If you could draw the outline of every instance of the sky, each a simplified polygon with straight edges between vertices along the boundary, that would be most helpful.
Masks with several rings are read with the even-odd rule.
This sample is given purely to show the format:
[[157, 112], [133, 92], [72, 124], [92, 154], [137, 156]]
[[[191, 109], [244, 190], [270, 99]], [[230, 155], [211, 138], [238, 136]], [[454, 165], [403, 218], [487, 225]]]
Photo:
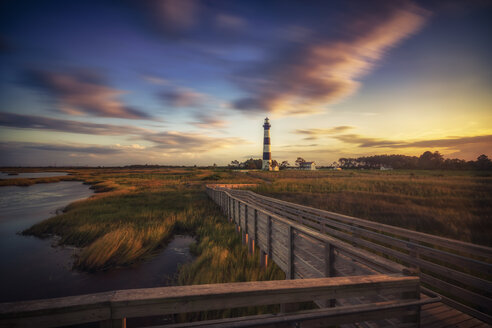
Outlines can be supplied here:
[[268, 115], [271, 123], [272, 158], [280, 162], [286, 160], [293, 164], [297, 156], [327, 166], [339, 158], [387, 154], [419, 155], [428, 150], [441, 152], [445, 157], [472, 160], [481, 154], [492, 155], [492, 0], [367, 1], [231, 0], [91, 0], [53, 1], [2, 0], [0, 7], [0, 166], [109, 166], [139, 164], [179, 165], [221, 165], [262, 156], [263, 121]]

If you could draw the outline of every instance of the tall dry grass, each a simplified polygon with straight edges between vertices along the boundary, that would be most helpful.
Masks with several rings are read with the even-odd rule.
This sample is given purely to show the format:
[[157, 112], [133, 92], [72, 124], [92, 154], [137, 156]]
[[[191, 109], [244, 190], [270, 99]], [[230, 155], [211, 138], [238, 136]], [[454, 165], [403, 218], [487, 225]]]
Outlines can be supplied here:
[[[204, 193], [204, 185], [211, 182], [218, 181], [225, 183], [238, 181], [251, 182], [251, 178], [244, 175], [228, 171], [168, 169], [136, 170], [114, 169], [94, 169], [74, 171], [74, 177], [83, 180], [99, 192], [89, 199], [70, 204], [63, 213], [33, 226], [22, 233], [46, 238], [53, 235], [60, 235], [60, 243], [73, 245], [82, 248], [74, 264], [77, 269], [88, 271], [107, 270], [115, 267], [131, 265], [154, 254], [164, 246], [176, 232], [195, 234], [202, 245], [196, 249], [196, 254], [203, 258], [210, 258], [216, 253], [235, 252], [242, 248], [233, 230]], [[222, 264], [239, 268], [232, 276], [238, 281], [262, 279], [266, 279], [257, 266], [244, 267], [249, 263], [244, 262], [235, 255]], [[203, 278], [202, 283], [228, 281], [223, 273], [231, 270], [217, 270], [215, 278], [202, 273], [210, 270], [214, 266], [195, 266], [191, 269], [185, 269], [180, 282], [199, 283], [195, 280], [198, 275]], [[208, 244], [212, 239], [213, 245]]]
[[384, 173], [366, 170], [367, 171], [319, 172], [300, 172], [292, 171], [271, 176], [270, 182], [261, 184], [254, 190], [260, 193], [288, 201], [353, 216], [423, 232], [485, 245], [492, 246], [492, 177], [474, 175], [469, 172], [456, 172], [456, 176], [449, 171], [444, 174], [434, 171], [409, 171]]

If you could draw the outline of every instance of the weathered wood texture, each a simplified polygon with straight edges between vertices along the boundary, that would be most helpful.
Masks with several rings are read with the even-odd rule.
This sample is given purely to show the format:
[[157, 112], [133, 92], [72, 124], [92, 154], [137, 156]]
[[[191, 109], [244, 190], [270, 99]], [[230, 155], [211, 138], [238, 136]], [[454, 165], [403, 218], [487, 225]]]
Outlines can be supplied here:
[[[264, 196], [245, 190], [233, 190], [221, 187], [208, 186], [207, 191], [210, 197], [215, 200], [223, 195], [254, 209], [259, 213], [270, 217], [275, 221], [291, 225], [293, 230], [293, 274], [295, 278], [326, 276], [328, 270], [332, 276], [354, 275], [412, 271], [420, 276], [423, 283], [434, 291], [446, 295], [442, 298], [449, 305], [488, 323], [492, 323], [492, 248], [454, 240], [369, 221], [287, 202]], [[283, 260], [289, 251], [286, 246], [277, 245], [284, 242], [281, 237], [279, 242], [272, 245], [279, 261], [279, 266], [287, 273], [287, 265]], [[331, 263], [326, 263], [324, 244], [330, 245], [332, 253]], [[279, 252], [286, 252], [285, 256], [278, 256]], [[264, 249], [260, 241], [259, 247]]]
[[[363, 296], [390, 295], [396, 298], [387, 304], [390, 308], [378, 308], [381, 304], [368, 304], [359, 308], [348, 307], [326, 312], [301, 313], [296, 317], [285, 318], [286, 322], [301, 322], [311, 320], [327, 320], [331, 318], [333, 323], [360, 321], [366, 313], [371, 313], [373, 318], [397, 318], [405, 316], [409, 312], [417, 313], [418, 306], [427, 302], [418, 300], [419, 278], [395, 274], [328, 278], [251, 282], [201, 285], [125, 290], [112, 292], [44, 300], [0, 304], [0, 327], [55, 327], [88, 322], [101, 321], [108, 326], [125, 322], [125, 318], [140, 317], [263, 305], [294, 302], [313, 301], [331, 298], [346, 298]], [[410, 300], [402, 296], [409, 293], [415, 296]], [[248, 318], [249, 325], [258, 318]], [[361, 317], [356, 316], [357, 310], [361, 311]], [[223, 323], [228, 327], [226, 319]]]

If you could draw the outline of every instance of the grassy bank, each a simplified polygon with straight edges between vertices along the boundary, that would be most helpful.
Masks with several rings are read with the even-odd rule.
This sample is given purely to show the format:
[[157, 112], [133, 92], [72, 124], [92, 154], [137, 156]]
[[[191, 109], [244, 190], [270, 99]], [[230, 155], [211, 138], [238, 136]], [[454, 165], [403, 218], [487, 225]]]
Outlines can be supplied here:
[[269, 181], [260, 185], [252, 190], [266, 195], [292, 202], [366, 219], [428, 233], [475, 243], [492, 246], [490, 236], [492, 232], [492, 176], [484, 174], [479, 175], [475, 172], [451, 171], [392, 171], [388, 172], [374, 171], [329, 171], [303, 172], [288, 171], [271, 174], [262, 172], [255, 172], [253, 177]]
[[247, 254], [233, 225], [227, 222], [214, 203], [207, 198], [204, 191], [204, 184], [214, 182], [226, 183], [239, 182], [249, 183], [257, 181], [240, 173], [194, 169], [129, 170], [100, 169], [74, 171], [74, 178], [84, 181], [100, 192], [88, 199], [70, 204], [63, 213], [33, 226], [22, 233], [39, 237], [60, 236], [60, 243], [72, 245], [82, 248], [74, 264], [77, 269], [87, 271], [105, 270], [133, 264], [155, 254], [170, 240], [175, 233], [187, 233], [197, 236], [197, 244], [192, 247], [197, 257], [196, 261], [183, 267], [178, 278], [178, 284], [188, 284], [259, 280], [282, 278], [283, 274], [274, 264], [266, 270], [259, 268], [259, 260]]

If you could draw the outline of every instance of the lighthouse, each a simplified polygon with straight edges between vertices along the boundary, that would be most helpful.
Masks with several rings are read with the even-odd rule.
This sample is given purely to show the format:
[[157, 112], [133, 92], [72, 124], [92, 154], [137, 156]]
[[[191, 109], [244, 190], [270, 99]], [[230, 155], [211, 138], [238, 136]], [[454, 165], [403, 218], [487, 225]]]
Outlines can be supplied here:
[[271, 155], [270, 136], [270, 129], [271, 125], [270, 125], [268, 117], [265, 120], [263, 125], [264, 129], [264, 139], [263, 154], [263, 158], [262, 169], [265, 170], [272, 170], [272, 159]]

